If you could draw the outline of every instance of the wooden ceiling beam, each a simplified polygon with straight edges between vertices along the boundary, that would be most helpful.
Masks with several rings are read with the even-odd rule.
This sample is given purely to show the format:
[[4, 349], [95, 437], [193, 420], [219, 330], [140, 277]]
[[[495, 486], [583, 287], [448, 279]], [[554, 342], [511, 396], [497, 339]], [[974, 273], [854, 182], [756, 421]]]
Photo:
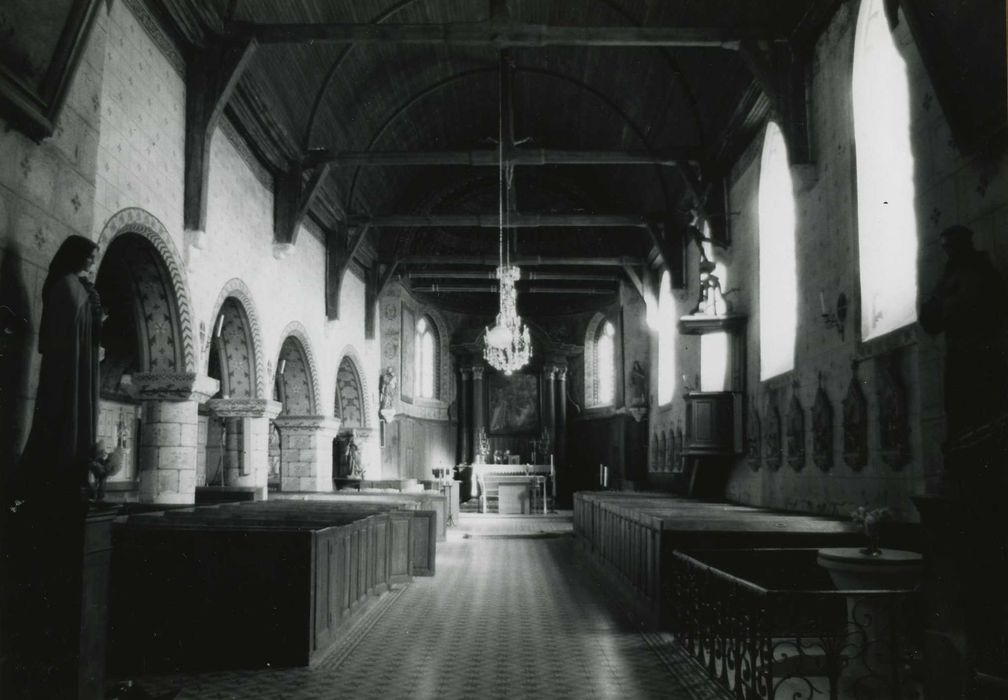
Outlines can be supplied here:
[[[501, 156], [497, 150], [486, 149], [445, 151], [401, 151], [395, 152], [343, 151], [328, 149], [317, 149], [309, 152], [304, 161], [305, 168], [324, 163], [336, 167], [433, 166], [431, 165], [494, 167], [499, 165]], [[512, 167], [559, 165], [611, 165], [674, 166], [699, 162], [700, 154], [698, 149], [680, 149], [655, 153], [644, 151], [620, 151], [514, 148], [504, 150], [503, 159], [505, 164]]]
[[[477, 293], [498, 294], [499, 290], [498, 285], [452, 285], [429, 284], [425, 285], [415, 285], [411, 287], [411, 291], [425, 293]], [[616, 293], [616, 288], [582, 287], [567, 288], [563, 287], [546, 287], [532, 286], [521, 290], [521, 294], [558, 294], [581, 295], [611, 295]]]
[[[587, 282], [616, 282], [619, 278], [617, 274], [599, 274], [575, 272], [546, 272], [531, 270], [522, 271], [521, 281], [564, 281]], [[458, 279], [481, 280], [496, 280], [496, 272], [492, 270], [454, 270], [447, 268], [434, 271], [428, 270], [407, 272], [404, 276], [408, 279]]]
[[193, 231], [205, 231], [211, 142], [219, 120], [230, 97], [256, 48], [255, 40], [241, 37], [234, 40], [216, 42], [194, 52], [187, 61], [186, 80], [183, 211], [185, 229]]
[[[614, 257], [535, 256], [520, 255], [512, 257], [512, 262], [522, 267], [551, 266], [612, 267], [621, 268], [625, 265], [639, 266], [645, 263], [644, 259], [630, 256]], [[412, 265], [449, 266], [486, 266], [496, 268], [500, 262], [497, 254], [490, 255], [458, 255], [400, 256], [391, 267], [395, 268]]]
[[[369, 225], [375, 228], [428, 228], [432, 227], [451, 228], [467, 227], [472, 228], [499, 229], [499, 214], [489, 214], [396, 214], [371, 216], [357, 215], [349, 217], [349, 223], [354, 226]], [[511, 215], [509, 222], [509, 228], [542, 228], [547, 227], [570, 228], [647, 228], [649, 218], [643, 215], [565, 214], [519, 214]]]
[[245, 22], [228, 22], [225, 35], [252, 38], [263, 44], [290, 44], [314, 42], [344, 44], [430, 44], [460, 46], [525, 47], [572, 46], [599, 47], [647, 47], [737, 49], [742, 40], [770, 39], [763, 29], [751, 26], [737, 27], [700, 27], [564, 26], [492, 21], [471, 23], [374, 24], [310, 23], [261, 24]]

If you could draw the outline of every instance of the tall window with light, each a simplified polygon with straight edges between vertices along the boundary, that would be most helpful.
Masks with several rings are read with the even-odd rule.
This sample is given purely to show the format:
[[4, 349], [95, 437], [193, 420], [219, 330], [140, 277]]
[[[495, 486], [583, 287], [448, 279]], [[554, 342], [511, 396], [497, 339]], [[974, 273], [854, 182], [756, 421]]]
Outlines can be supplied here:
[[438, 337], [436, 328], [429, 318], [425, 316], [420, 318], [416, 326], [414, 350], [414, 363], [415, 395], [420, 398], [427, 399], [437, 399]]
[[611, 405], [615, 399], [615, 329], [612, 323], [607, 320], [598, 329], [594, 344], [596, 374], [595, 405]]
[[797, 291], [795, 237], [795, 208], [793, 187], [786, 145], [781, 130], [775, 122], [769, 122], [766, 128], [762, 151], [758, 198], [759, 248], [760, 375], [762, 380], [793, 370], [797, 320]]
[[916, 321], [917, 273], [917, 224], [915, 211], [914, 161], [910, 137], [910, 99], [906, 65], [891, 35], [882, 0], [862, 0], [856, 27], [853, 69], [853, 103], [857, 185], [858, 237], [861, 303], [861, 338], [866, 341]]
[[665, 271], [662, 275], [660, 285], [658, 307], [658, 404], [663, 405], [669, 403], [673, 398], [675, 387], [675, 353], [676, 331], [676, 313], [669, 272]]

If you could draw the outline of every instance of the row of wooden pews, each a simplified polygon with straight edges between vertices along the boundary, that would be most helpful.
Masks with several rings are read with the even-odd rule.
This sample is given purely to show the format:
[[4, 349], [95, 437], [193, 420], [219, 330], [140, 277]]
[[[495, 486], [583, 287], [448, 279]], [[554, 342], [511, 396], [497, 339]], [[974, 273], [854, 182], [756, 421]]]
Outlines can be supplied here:
[[576, 492], [574, 496], [574, 533], [577, 546], [631, 588], [641, 609], [666, 629], [671, 624], [672, 574], [675, 551], [729, 550], [847, 546], [859, 545], [863, 537], [851, 523], [823, 517], [783, 513], [733, 504], [676, 497], [664, 494], [632, 492]]
[[311, 665], [324, 656], [351, 620], [388, 590], [411, 580], [414, 575], [434, 576], [438, 533], [437, 513], [397, 501], [339, 501], [277, 500], [164, 510], [121, 517], [114, 528], [109, 657], [110, 674], [122, 677], [147, 673]]

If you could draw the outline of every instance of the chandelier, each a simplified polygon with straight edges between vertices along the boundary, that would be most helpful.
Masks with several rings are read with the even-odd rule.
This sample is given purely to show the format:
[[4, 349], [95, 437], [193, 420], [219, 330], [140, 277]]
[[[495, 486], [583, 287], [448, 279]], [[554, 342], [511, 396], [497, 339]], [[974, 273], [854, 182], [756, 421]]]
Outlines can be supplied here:
[[485, 339], [484, 358], [492, 367], [509, 375], [525, 366], [531, 357], [531, 343], [528, 329], [517, 312], [517, 294], [515, 284], [521, 277], [521, 271], [519, 267], [510, 263], [509, 240], [505, 238], [505, 231], [510, 229], [505, 224], [505, 212], [510, 213], [510, 189], [513, 172], [505, 167], [503, 157], [503, 117], [502, 112], [502, 97], [499, 103], [499, 198], [499, 263], [496, 273], [499, 284], [499, 310], [494, 327], [485, 329]]

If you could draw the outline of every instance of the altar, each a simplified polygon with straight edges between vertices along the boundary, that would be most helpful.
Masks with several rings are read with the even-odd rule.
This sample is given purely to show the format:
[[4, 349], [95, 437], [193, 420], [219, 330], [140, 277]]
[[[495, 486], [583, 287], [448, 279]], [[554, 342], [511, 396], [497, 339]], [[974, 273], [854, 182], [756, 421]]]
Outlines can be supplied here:
[[498, 500], [498, 512], [515, 514], [532, 513], [534, 506], [537, 511], [539, 504], [534, 504], [535, 499], [541, 501], [541, 513], [548, 514], [548, 497], [556, 498], [556, 487], [555, 470], [552, 464], [478, 464], [472, 464], [473, 474], [479, 493], [481, 513], [487, 513], [487, 496], [496, 496]]

